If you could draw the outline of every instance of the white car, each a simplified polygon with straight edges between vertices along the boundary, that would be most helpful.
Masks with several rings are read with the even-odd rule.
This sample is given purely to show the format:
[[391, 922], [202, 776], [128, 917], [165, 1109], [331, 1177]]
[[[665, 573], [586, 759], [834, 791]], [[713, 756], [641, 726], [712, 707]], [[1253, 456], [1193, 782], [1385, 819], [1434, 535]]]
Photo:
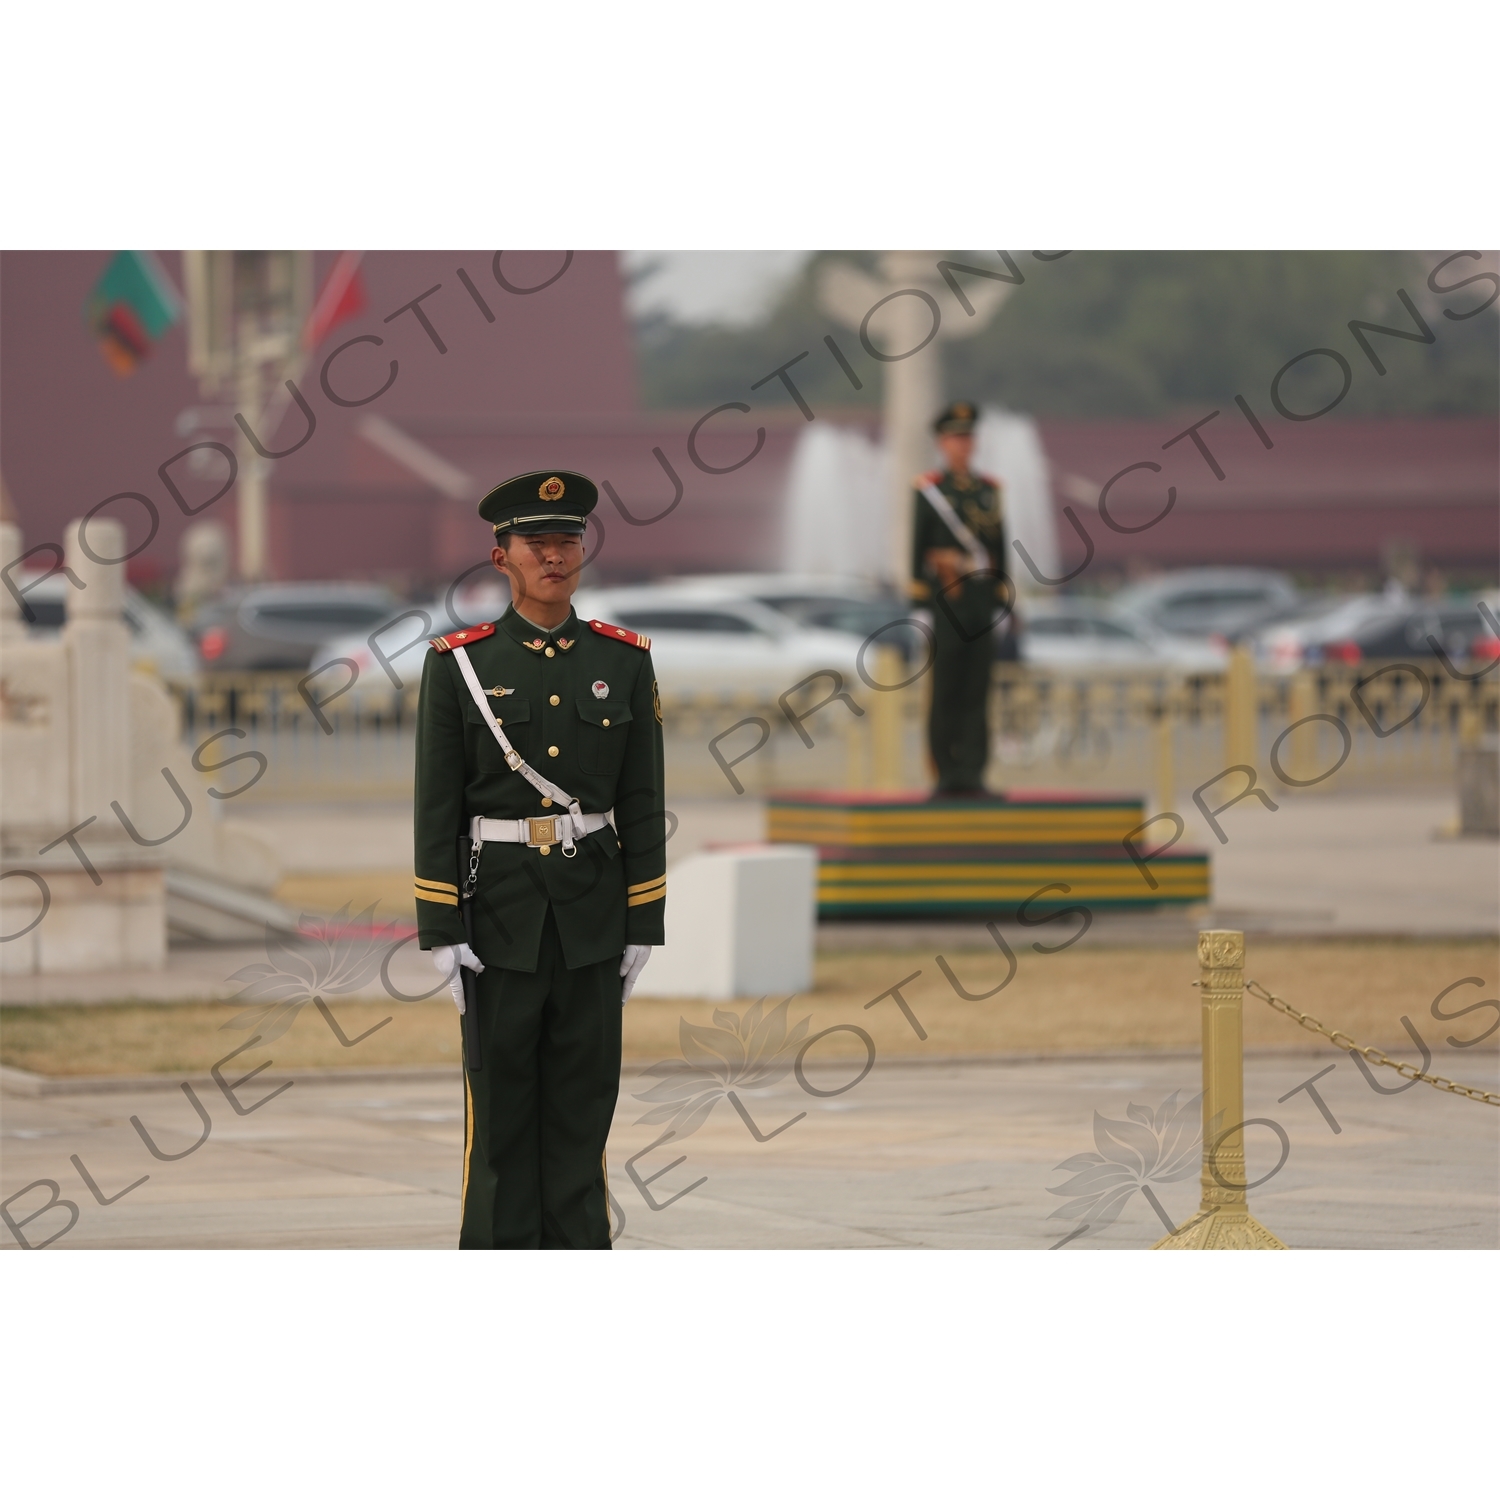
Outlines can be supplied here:
[[401, 607], [370, 630], [346, 633], [323, 643], [313, 655], [308, 673], [320, 675], [315, 691], [320, 700], [338, 689], [349, 670], [335, 664], [341, 661], [352, 662], [358, 671], [347, 691], [331, 701], [332, 707], [367, 714], [388, 714], [395, 706], [399, 691], [419, 684], [428, 641], [471, 625], [500, 618], [510, 603], [508, 590], [498, 574], [437, 599]]
[[[745, 693], [768, 702], [820, 669], [840, 672], [845, 690], [858, 690], [861, 685], [856, 666], [862, 641], [846, 632], [798, 626], [786, 616], [755, 600], [705, 588], [686, 588], [670, 584], [581, 592], [574, 601], [580, 618], [601, 620], [648, 635], [658, 681], [663, 693], [705, 695], [726, 700]], [[865, 668], [874, 672], [873, 660]]]
[[[131, 635], [130, 658], [133, 665], [147, 667], [169, 683], [185, 687], [197, 681], [201, 665], [198, 654], [187, 632], [172, 617], [127, 584], [123, 587], [122, 617]], [[15, 579], [34, 618], [28, 622], [29, 635], [44, 638], [56, 635], [65, 623], [69, 597], [78, 592], [61, 571], [50, 574], [22, 570]]]
[[695, 597], [735, 597], [753, 600], [785, 616], [799, 626], [842, 633], [898, 650], [907, 661], [925, 659], [927, 648], [920, 631], [911, 624], [911, 608], [877, 583], [841, 575], [785, 574], [726, 574], [692, 576], [662, 581], [656, 586]]
[[1025, 664], [1061, 671], [1090, 671], [1116, 669], [1162, 669], [1187, 675], [1222, 672], [1228, 657], [1224, 643], [1172, 635], [1123, 609], [1087, 600], [1059, 598], [1028, 605], [1022, 621], [1019, 656]]

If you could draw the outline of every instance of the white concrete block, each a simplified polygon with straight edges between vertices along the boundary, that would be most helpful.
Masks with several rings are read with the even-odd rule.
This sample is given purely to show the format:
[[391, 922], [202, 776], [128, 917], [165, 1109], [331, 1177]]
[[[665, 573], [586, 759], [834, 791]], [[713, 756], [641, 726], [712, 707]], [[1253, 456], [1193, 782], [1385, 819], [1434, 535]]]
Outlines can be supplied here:
[[635, 996], [663, 998], [697, 997], [720, 1000], [806, 990], [812, 988], [816, 901], [817, 854], [810, 845], [745, 845], [695, 854], [680, 861], [669, 869], [665, 946], [655, 950], [638, 983]]

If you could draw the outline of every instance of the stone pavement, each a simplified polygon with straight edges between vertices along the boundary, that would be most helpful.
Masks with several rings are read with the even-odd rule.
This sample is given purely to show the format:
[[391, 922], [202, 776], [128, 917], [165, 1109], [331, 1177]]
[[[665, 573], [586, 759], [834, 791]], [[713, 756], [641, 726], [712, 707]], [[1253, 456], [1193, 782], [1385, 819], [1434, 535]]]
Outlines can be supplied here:
[[[1125, 1122], [1129, 1104], [1155, 1111], [1175, 1089], [1189, 1100], [1199, 1087], [1196, 1055], [1156, 1055], [1036, 1060], [880, 1061], [852, 1088], [853, 1067], [807, 1068], [808, 1094], [791, 1075], [774, 1087], [736, 1095], [765, 1141], [757, 1140], [731, 1101], [721, 1099], [698, 1132], [647, 1150], [667, 1127], [632, 1124], [647, 1107], [633, 1098], [653, 1081], [628, 1072], [609, 1152], [611, 1190], [623, 1219], [619, 1248], [1050, 1248], [1088, 1219], [1048, 1219], [1067, 1200], [1046, 1191], [1071, 1177], [1057, 1164], [1095, 1149], [1094, 1115]], [[462, 1125], [461, 1085], [457, 1073], [298, 1076], [293, 1087], [241, 1117], [210, 1079], [192, 1082], [212, 1125], [208, 1136], [178, 1083], [96, 1080], [89, 1091], [18, 1092], [12, 1074], [0, 1100], [0, 1179], [6, 1197], [48, 1178], [80, 1214], [56, 1247], [448, 1247], [456, 1240]], [[1500, 1245], [1500, 1111], [1418, 1085], [1390, 1097], [1375, 1094], [1348, 1058], [1329, 1051], [1251, 1055], [1246, 1064], [1246, 1111], [1286, 1131], [1285, 1165], [1250, 1197], [1255, 1215], [1294, 1248], [1495, 1248]], [[1075, 1238], [1065, 1249], [1146, 1248], [1165, 1232], [1155, 1210], [1135, 1191], [1113, 1225]], [[1196, 1168], [1185, 1179], [1151, 1184], [1166, 1213], [1180, 1222], [1197, 1206]], [[1281, 1148], [1270, 1125], [1250, 1127], [1249, 1170], [1256, 1177], [1275, 1169]], [[1454, 1056], [1444, 1071], [1495, 1089], [1495, 1057]], [[69, 1213], [61, 1204], [20, 1228], [34, 1242], [68, 1226]], [[1276, 1101], [1333, 1062], [1315, 1086], [1341, 1131], [1335, 1135], [1306, 1091]], [[69, 1159], [76, 1155], [107, 1199], [149, 1172], [149, 1181], [101, 1207]], [[274, 1069], [236, 1090], [250, 1106], [285, 1079]], [[50, 1200], [45, 1186], [5, 1205], [19, 1223]], [[153, 1160], [129, 1121], [136, 1115], [164, 1154], [186, 1153], [177, 1161]], [[15, 1249], [15, 1235], [0, 1227], [0, 1242]]]

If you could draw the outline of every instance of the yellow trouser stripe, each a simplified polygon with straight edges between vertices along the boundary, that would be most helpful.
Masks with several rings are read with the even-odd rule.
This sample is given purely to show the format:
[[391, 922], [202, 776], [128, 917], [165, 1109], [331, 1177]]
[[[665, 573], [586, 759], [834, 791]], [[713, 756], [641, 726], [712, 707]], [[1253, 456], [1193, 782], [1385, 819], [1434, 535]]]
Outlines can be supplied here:
[[464, 1066], [465, 1078], [466, 1127], [461, 1194], [461, 1216], [466, 1211], [470, 1164], [474, 1132], [474, 1115], [471, 1090], [468, 1075], [468, 1063], [466, 1058]]
[[420, 887], [425, 887], [429, 889], [457, 894], [458, 887], [451, 883], [433, 880], [422, 877], [414, 877], [415, 884]]
[[627, 886], [627, 894], [633, 894], [652, 889], [665, 884], [667, 878], [665, 874], [654, 879]]
[[627, 906], [631, 907], [664, 899], [665, 895], [665, 885], [655, 890], [637, 895], [629, 896], [627, 900]]
[[443, 904], [457, 906], [459, 897], [455, 894], [450, 894], [427, 889], [419, 885], [415, 887], [415, 896], [417, 900], [430, 902], [436, 904]]

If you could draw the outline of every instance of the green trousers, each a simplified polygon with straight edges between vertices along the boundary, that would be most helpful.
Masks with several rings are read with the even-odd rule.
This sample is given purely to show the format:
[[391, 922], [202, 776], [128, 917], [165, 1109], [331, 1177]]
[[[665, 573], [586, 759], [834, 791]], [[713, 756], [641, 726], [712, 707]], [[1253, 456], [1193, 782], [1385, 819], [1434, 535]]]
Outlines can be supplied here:
[[938, 774], [937, 794], [972, 794], [982, 791], [984, 770], [988, 756], [988, 695], [995, 652], [992, 627], [993, 586], [987, 582], [966, 583], [933, 609], [934, 649], [932, 689], [929, 718], [929, 749]]
[[604, 1152], [618, 1093], [621, 1058], [620, 956], [568, 970], [550, 906], [542, 932], [535, 974], [489, 967], [477, 979], [477, 994], [482, 1068], [465, 1072], [465, 1132], [460, 1249], [610, 1249], [610, 1229]]

